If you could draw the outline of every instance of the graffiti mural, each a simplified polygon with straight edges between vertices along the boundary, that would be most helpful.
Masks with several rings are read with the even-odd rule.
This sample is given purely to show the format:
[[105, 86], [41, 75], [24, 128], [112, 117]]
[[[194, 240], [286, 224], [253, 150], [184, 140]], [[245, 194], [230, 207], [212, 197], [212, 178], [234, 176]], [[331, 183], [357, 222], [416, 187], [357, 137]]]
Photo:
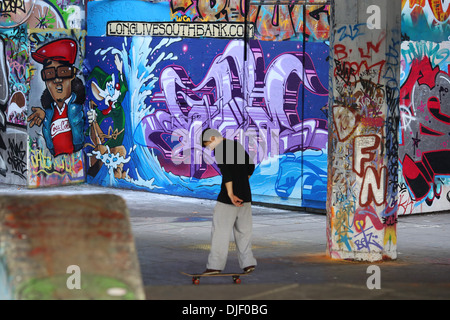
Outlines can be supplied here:
[[[219, 129], [226, 137], [240, 139], [259, 165], [252, 180], [254, 194], [281, 199], [297, 198], [297, 206], [301, 201], [302, 188], [306, 185], [312, 200], [319, 193], [326, 194], [326, 159], [327, 125], [322, 109], [327, 103], [328, 91], [322, 84], [326, 79], [326, 70], [316, 68], [327, 58], [328, 47], [322, 44], [312, 45], [308, 53], [303, 53], [299, 43], [273, 43], [251, 40], [247, 45], [241, 40], [157, 38], [138, 37], [126, 38], [110, 37], [106, 38], [88, 38], [87, 57], [91, 71], [87, 83], [89, 104], [87, 108], [89, 136], [85, 145], [89, 159], [88, 182], [106, 185], [148, 189], [158, 192], [165, 192], [204, 198], [215, 198], [220, 184], [219, 171], [204, 153], [197, 138], [205, 126]], [[243, 60], [243, 50], [247, 50], [248, 62]], [[304, 105], [308, 118], [301, 119]], [[297, 169], [303, 166], [305, 174]]]
[[400, 105], [401, 123], [399, 154], [400, 167], [399, 182], [399, 214], [403, 215], [415, 213], [440, 211], [448, 208], [450, 199], [450, 187], [449, 172], [440, 166], [449, 161], [448, 156], [450, 148], [449, 142], [449, 121], [450, 111], [448, 105], [448, 92], [450, 52], [449, 38], [450, 34], [449, 22], [450, 10], [449, 2], [444, 0], [426, 0], [422, 1], [410, 0], [402, 0], [402, 33], [403, 41], [402, 46], [401, 101]]
[[0, 7], [0, 13], [1, 11], [0, 20], [0, 28], [9, 28], [16, 27], [20, 25], [25, 22], [29, 17], [35, 6], [35, 0], [6, 0], [1, 2]]
[[410, 214], [416, 212], [438, 211], [447, 209], [450, 201], [450, 172], [448, 164], [450, 160], [450, 81], [449, 68], [450, 46], [449, 42], [438, 43], [421, 41], [422, 42], [403, 42], [402, 47], [403, 80], [401, 89], [402, 95], [400, 108], [401, 114], [401, 143], [399, 157], [402, 169], [401, 180], [402, 196], [400, 204], [401, 214]]
[[[65, 131], [68, 127], [63, 119], [52, 119], [49, 110], [53, 110], [53, 102], [65, 95], [65, 91], [57, 85], [49, 86], [51, 75], [47, 74], [47, 82], [43, 81], [41, 72], [44, 61], [32, 54], [47, 42], [56, 41], [60, 38], [73, 38], [77, 44], [76, 67], [81, 70], [83, 46], [83, 36], [79, 29], [84, 28], [84, 2], [79, 0], [65, 1], [26, 0], [22, 1], [2, 1], [0, 8], [0, 38], [1, 42], [0, 71], [0, 182], [32, 186], [39, 186], [84, 180], [82, 154], [81, 150], [84, 140], [84, 117], [83, 113], [84, 95], [79, 95], [78, 127], [80, 131], [77, 142], [73, 141], [69, 144], [65, 144], [61, 138], [55, 145], [53, 138], [58, 130]], [[57, 73], [63, 69], [56, 64], [45, 66], [51, 72]], [[84, 92], [84, 85], [79, 79], [76, 86]], [[57, 99], [52, 97], [60, 95], [59, 90], [63, 91], [62, 96]], [[61, 149], [61, 145], [67, 145], [66, 149]], [[66, 31], [54, 31], [62, 28]], [[46, 94], [42, 95], [45, 89]]]
[[449, 40], [450, 30], [449, 18], [450, 18], [450, 4], [448, 0], [402, 0], [402, 35], [405, 40], [413, 40], [415, 41], [426, 40], [438, 42]]
[[[111, 154], [117, 154], [122, 158], [126, 156], [126, 151], [123, 142], [125, 134], [125, 115], [122, 103], [128, 90], [126, 81], [123, 71], [123, 61], [120, 60], [119, 55], [115, 55], [114, 61], [118, 74], [118, 80], [115, 79], [115, 73], [109, 74], [104, 71], [99, 67], [95, 67], [90, 74], [88, 81], [92, 78], [91, 87], [92, 93], [97, 101], [100, 102], [98, 106], [90, 99], [90, 108], [87, 112], [90, 126], [90, 138], [93, 147], [92, 154], [90, 161], [90, 166], [94, 167], [102, 166], [104, 162], [101, 161], [106, 153]], [[123, 163], [118, 163], [114, 170], [114, 176], [117, 178], [123, 178]]]
[[84, 36], [80, 34], [76, 35], [75, 30], [70, 34], [63, 33], [56, 31], [42, 33], [37, 30], [29, 37], [33, 40], [31, 48], [31, 61], [34, 71], [30, 83], [32, 90], [28, 117], [29, 149], [30, 153], [29, 170], [29, 185], [33, 187], [78, 182], [84, 181], [83, 162], [83, 154], [85, 117], [84, 113], [85, 91], [83, 79], [77, 74], [81, 68], [82, 54], [82, 49], [84, 45]]
[[27, 32], [25, 26], [21, 26], [7, 29], [3, 29], [0, 33], [0, 182], [24, 185], [27, 183], [27, 161], [26, 157], [27, 153], [26, 113], [27, 107], [27, 98], [29, 94], [29, 82], [30, 74], [28, 69], [29, 51], [27, 44]]
[[83, 1], [79, 0], [62, 1], [40, 0], [10, 0], [2, 2], [0, 9], [1, 14], [0, 21], [0, 28], [10, 28], [26, 24], [28, 28], [49, 29], [69, 28], [74, 29], [81, 29], [85, 28], [85, 15]]
[[241, 1], [214, 1], [196, 0], [192, 1], [180, 0], [170, 0], [173, 21], [209, 22], [214, 21], [228, 22], [235, 21], [244, 22], [247, 14], [248, 16], [248, 22], [253, 23], [256, 29], [257, 39], [269, 41], [295, 39], [302, 40], [304, 36], [307, 41], [327, 41], [329, 36], [329, 5], [307, 5], [285, 4], [258, 5], [250, 4], [249, 8], [245, 8], [245, 2]]

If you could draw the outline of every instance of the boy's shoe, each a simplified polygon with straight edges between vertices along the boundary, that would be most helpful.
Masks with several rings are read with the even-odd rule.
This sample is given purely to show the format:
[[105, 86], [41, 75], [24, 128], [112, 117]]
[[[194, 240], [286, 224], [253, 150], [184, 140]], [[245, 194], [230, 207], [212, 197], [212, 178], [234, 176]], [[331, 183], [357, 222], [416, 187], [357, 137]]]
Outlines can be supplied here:
[[255, 266], [249, 266], [243, 269], [244, 273], [250, 273], [254, 271], [255, 270]]
[[205, 275], [213, 275], [221, 273], [221, 270], [207, 269], [202, 273]]

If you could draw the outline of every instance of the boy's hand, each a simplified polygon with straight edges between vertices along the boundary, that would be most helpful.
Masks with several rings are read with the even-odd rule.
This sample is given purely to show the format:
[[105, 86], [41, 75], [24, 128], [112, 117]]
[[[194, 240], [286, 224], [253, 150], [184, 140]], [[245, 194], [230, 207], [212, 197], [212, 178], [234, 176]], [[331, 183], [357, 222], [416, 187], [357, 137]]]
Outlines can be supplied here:
[[243, 207], [243, 200], [242, 200], [236, 196], [235, 195], [231, 195], [229, 196], [233, 204], [238, 207]]
[[233, 190], [233, 186], [231, 181], [225, 183], [228, 195], [231, 201], [235, 206], [239, 207], [243, 207], [243, 200], [234, 195]]

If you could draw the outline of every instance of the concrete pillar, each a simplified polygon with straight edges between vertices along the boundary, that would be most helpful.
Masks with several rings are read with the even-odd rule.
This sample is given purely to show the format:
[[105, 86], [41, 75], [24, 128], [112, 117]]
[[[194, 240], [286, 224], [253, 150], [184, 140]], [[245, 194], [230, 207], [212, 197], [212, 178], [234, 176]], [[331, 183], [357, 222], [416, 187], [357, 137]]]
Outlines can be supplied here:
[[334, 259], [346, 259], [364, 261], [376, 261], [396, 258], [397, 189], [398, 181], [398, 134], [400, 83], [401, 1], [381, 0], [333, 0], [332, 6], [330, 45], [329, 121], [327, 223], [327, 255]]

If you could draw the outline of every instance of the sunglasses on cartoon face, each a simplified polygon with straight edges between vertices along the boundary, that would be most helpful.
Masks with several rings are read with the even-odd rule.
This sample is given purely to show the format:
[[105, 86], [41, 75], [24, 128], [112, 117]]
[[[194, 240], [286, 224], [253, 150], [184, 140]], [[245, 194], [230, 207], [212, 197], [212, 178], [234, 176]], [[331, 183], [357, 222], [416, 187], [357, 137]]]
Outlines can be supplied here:
[[71, 78], [74, 74], [75, 70], [76, 69], [70, 66], [60, 66], [56, 68], [54, 67], [50, 67], [44, 68], [41, 72], [41, 74], [42, 80], [47, 81], [53, 80], [57, 78], [61, 78], [62, 79], [67, 78]]

